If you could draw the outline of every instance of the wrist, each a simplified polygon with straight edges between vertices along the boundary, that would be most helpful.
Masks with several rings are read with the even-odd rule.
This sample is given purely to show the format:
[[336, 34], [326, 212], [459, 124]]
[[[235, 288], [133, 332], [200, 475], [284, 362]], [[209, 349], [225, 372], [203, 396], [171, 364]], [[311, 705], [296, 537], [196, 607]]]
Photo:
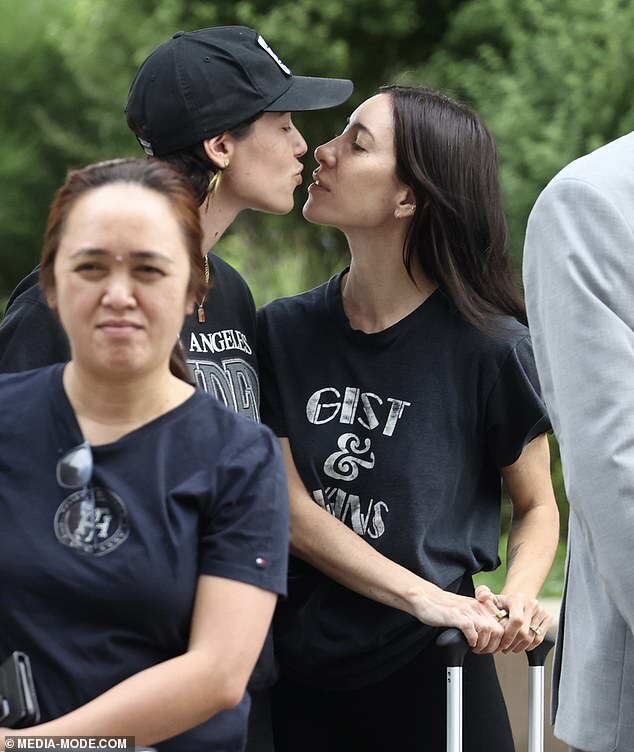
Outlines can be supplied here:
[[428, 612], [432, 601], [436, 602], [444, 595], [444, 591], [435, 585], [421, 578], [417, 577], [417, 581], [410, 584], [404, 596], [407, 607], [403, 609], [420, 621], [425, 621], [425, 616]]

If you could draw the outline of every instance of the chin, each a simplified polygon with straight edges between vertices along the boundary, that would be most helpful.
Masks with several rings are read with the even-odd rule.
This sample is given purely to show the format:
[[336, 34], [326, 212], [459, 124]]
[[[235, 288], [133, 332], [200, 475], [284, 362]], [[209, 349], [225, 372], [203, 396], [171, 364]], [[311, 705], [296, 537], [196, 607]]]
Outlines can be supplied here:
[[319, 211], [310, 197], [303, 207], [302, 212], [303, 216], [308, 222], [316, 224], [331, 225], [332, 227], [332, 222], [329, 222], [325, 216], [321, 213]]
[[294, 207], [294, 198], [292, 195], [285, 198], [275, 199], [260, 203], [255, 203], [251, 208], [256, 211], [274, 215], [285, 215], [291, 212]]

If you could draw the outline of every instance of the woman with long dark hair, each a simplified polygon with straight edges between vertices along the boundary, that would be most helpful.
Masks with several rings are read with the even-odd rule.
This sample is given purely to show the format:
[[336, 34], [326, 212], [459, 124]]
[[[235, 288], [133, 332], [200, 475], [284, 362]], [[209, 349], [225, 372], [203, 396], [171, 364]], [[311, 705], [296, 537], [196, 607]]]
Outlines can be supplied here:
[[[291, 558], [288, 599], [278, 607], [274, 628], [282, 675], [275, 692], [274, 717], [277, 750], [443, 750], [445, 728], [443, 668], [434, 648], [435, 627], [461, 628], [472, 650], [465, 667], [465, 750], [511, 750], [514, 745], [490, 653], [536, 647], [550, 626], [552, 617], [535, 600], [552, 562], [558, 535], [558, 516], [549, 474], [548, 421], [539, 393], [523, 304], [513, 280], [494, 140], [481, 119], [467, 108], [432, 90], [386, 86], [353, 113], [344, 132], [315, 151], [318, 164], [303, 213], [309, 221], [338, 227], [348, 239], [351, 266], [311, 292], [265, 305], [259, 316], [264, 418], [280, 437], [286, 463], [291, 501]], [[499, 595], [482, 586], [474, 596], [472, 573], [497, 567], [502, 480], [513, 504], [505, 586]]]

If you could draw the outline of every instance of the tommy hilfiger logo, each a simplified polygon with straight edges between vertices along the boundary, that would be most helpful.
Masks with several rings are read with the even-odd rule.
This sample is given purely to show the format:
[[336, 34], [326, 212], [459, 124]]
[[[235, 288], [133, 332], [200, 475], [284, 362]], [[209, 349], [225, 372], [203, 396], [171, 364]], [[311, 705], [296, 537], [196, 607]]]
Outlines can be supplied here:
[[112, 491], [99, 487], [88, 489], [81, 489], [66, 497], [57, 510], [54, 521], [55, 534], [60, 543], [81, 553], [94, 556], [101, 556], [112, 552], [125, 541], [129, 533], [129, 520], [127, 510], [121, 498]]

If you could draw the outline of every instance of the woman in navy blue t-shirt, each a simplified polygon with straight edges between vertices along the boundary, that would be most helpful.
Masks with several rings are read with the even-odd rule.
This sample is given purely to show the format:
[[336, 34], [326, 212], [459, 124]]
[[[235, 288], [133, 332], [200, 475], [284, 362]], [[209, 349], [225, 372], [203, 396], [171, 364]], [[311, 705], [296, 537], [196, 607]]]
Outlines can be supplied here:
[[160, 161], [116, 160], [72, 172], [52, 203], [41, 261], [40, 282], [47, 301], [59, 318], [71, 344], [71, 362], [0, 377], [0, 615], [0, 661], [19, 649], [30, 656], [43, 722], [15, 734], [59, 736], [135, 736], [136, 742], [175, 752], [242, 751], [249, 703], [245, 689], [268, 628], [278, 593], [285, 593], [288, 525], [284, 470], [277, 443], [268, 429], [237, 414], [191, 385], [178, 337], [184, 319], [205, 292], [198, 203], [188, 179]]
[[[511, 750], [513, 742], [490, 653], [536, 647], [551, 625], [551, 617], [535, 600], [553, 559], [558, 537], [558, 516], [549, 474], [548, 419], [540, 396], [523, 304], [513, 282], [493, 138], [477, 115], [434, 91], [390, 86], [357, 107], [343, 133], [315, 150], [318, 164], [303, 213], [309, 221], [337, 227], [347, 236], [351, 255], [350, 267], [313, 291], [266, 305], [258, 317], [263, 418], [279, 435], [287, 466], [291, 504], [291, 556], [288, 599], [279, 604], [274, 624], [281, 676], [274, 698], [276, 752], [444, 749], [444, 673], [433, 644], [434, 627], [458, 626], [474, 651], [465, 668], [465, 750]], [[482, 586], [474, 597], [471, 574], [498, 566], [501, 479], [513, 502], [506, 583], [498, 596]]]

